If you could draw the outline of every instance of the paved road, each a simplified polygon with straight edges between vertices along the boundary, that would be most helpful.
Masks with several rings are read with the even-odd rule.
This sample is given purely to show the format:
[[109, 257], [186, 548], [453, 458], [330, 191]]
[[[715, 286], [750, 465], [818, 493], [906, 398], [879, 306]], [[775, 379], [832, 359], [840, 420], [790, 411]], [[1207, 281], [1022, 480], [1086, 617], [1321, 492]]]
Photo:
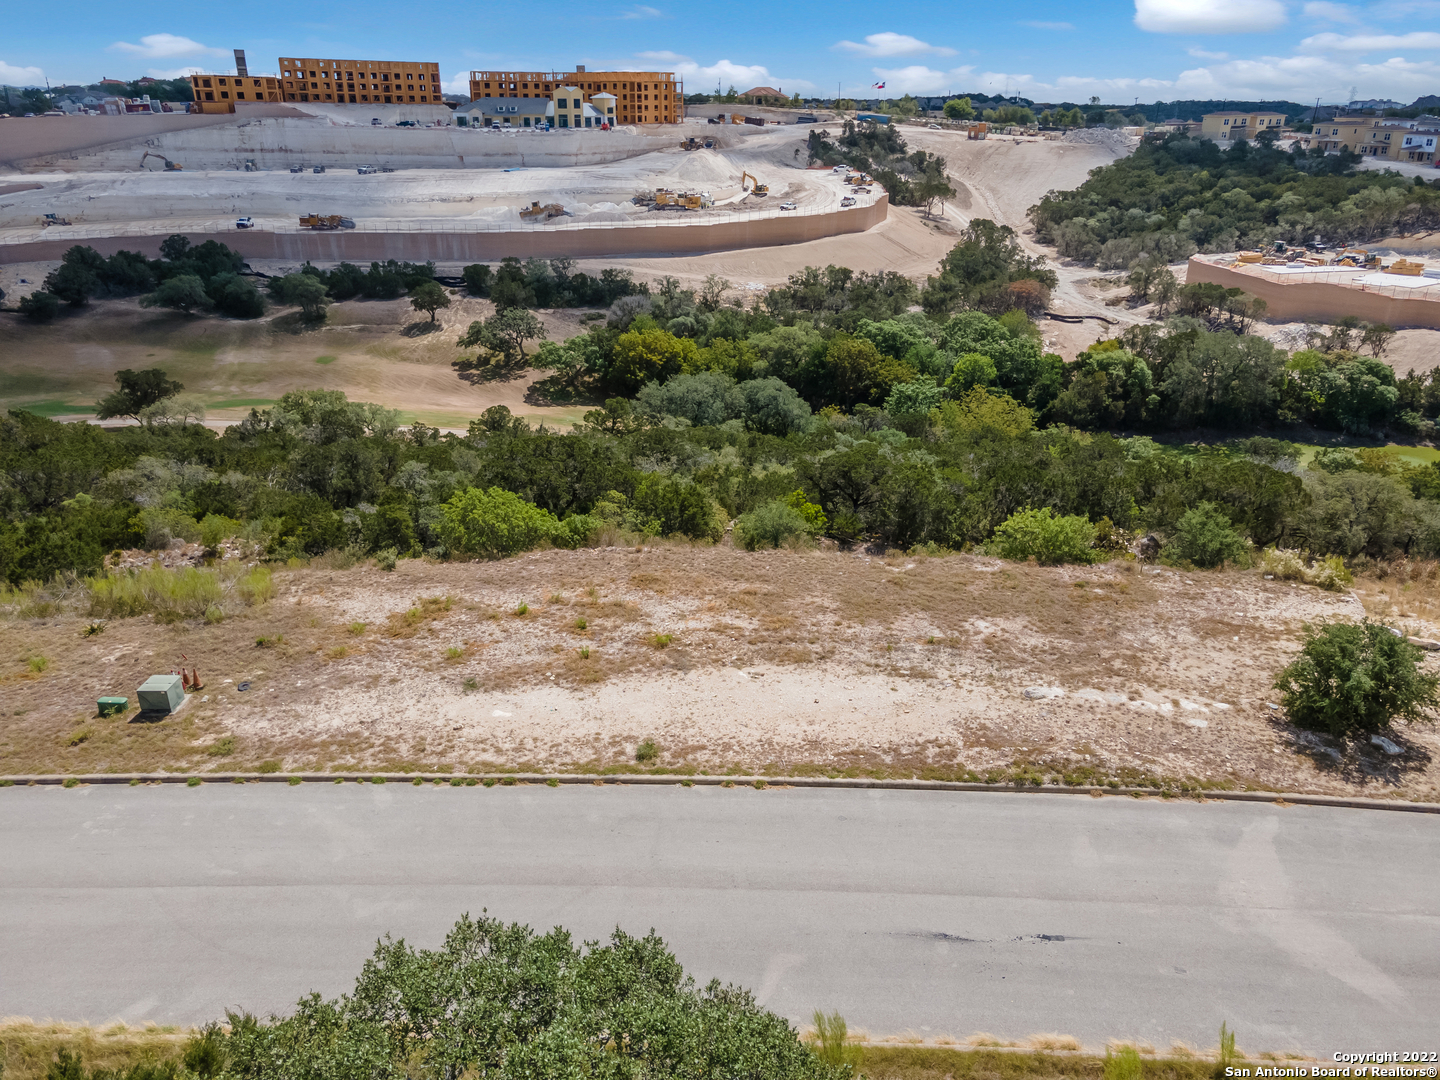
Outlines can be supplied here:
[[281, 1011], [311, 988], [332, 995], [347, 989], [377, 937], [387, 931], [429, 946], [466, 910], [602, 938], [617, 924], [637, 933], [655, 927], [701, 982], [713, 976], [750, 986], [764, 1004], [800, 1022], [818, 1005], [877, 1035], [1066, 1032], [1095, 1047], [1111, 1036], [1210, 1046], [1223, 1019], [1252, 1050], [1437, 1049], [1440, 1011], [1440, 816], [1319, 808], [973, 793], [588, 787], [263, 786], [0, 789], [0, 1015], [106, 1020], [205, 1021], [229, 1006]]

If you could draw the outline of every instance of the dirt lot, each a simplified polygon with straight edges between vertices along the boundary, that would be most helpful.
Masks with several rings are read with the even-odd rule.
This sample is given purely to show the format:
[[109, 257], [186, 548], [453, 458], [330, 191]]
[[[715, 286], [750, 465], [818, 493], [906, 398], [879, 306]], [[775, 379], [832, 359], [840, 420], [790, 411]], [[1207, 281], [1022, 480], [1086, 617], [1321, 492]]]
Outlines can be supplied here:
[[[1401, 732], [1402, 755], [1334, 744], [1290, 730], [1268, 706], [1274, 675], [1294, 652], [1302, 622], [1362, 614], [1358, 598], [1270, 581], [1253, 572], [1185, 574], [1131, 563], [1049, 570], [972, 556], [882, 558], [834, 552], [744, 553], [728, 547], [656, 546], [539, 553], [492, 563], [399, 562], [397, 570], [316, 565], [279, 572], [277, 599], [215, 625], [114, 619], [98, 636], [84, 638], [85, 614], [0, 622], [6, 714], [0, 726], [0, 773], [252, 769], [269, 760], [284, 769], [575, 770], [633, 766], [638, 742], [650, 737], [661, 747], [655, 767], [677, 770], [1001, 777], [1018, 767], [1068, 771], [1087, 783], [1146, 776], [1224, 782], [1270, 789], [1440, 798], [1432, 758], [1440, 744], [1433, 728]], [[132, 693], [145, 677], [183, 665], [197, 665], [206, 685], [175, 717], [155, 724], [93, 717], [95, 696]], [[39, 675], [26, 666], [38, 654], [50, 661]]]

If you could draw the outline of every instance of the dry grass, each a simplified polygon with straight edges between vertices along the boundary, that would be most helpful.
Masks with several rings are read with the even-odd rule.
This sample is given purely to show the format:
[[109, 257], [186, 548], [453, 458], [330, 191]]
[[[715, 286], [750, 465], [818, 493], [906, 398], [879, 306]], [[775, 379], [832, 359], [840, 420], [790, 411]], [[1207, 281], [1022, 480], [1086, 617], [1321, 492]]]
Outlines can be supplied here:
[[191, 1033], [189, 1029], [156, 1026], [132, 1027], [119, 1023], [101, 1028], [49, 1021], [37, 1023], [27, 1018], [7, 1018], [0, 1022], [0, 1071], [7, 1080], [41, 1080], [61, 1047], [79, 1053], [85, 1066], [90, 1069], [117, 1070], [144, 1062], [160, 1062], [177, 1058]]
[[1042, 1033], [1029, 1036], [1025, 1041], [1028, 1046], [1035, 1050], [1052, 1051], [1079, 1051], [1082, 1045], [1072, 1036], [1050, 1033]]
[[1356, 576], [1354, 590], [1369, 616], [1378, 620], [1405, 622], [1404, 628], [1418, 636], [1433, 638], [1440, 636], [1440, 563], [1435, 560], [1417, 560], [1378, 565]]

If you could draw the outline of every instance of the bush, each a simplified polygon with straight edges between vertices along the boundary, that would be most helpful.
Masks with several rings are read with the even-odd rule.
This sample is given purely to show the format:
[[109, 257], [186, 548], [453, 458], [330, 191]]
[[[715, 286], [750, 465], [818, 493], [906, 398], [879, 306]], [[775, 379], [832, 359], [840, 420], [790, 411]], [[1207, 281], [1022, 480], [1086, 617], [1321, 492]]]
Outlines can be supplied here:
[[227, 1075], [263, 1080], [308, 1076], [391, 1077], [415, 1072], [417, 1060], [436, 1076], [535, 1077], [765, 1077], [769, 1080], [846, 1080], [850, 1072], [829, 1066], [802, 1044], [786, 1019], [759, 1007], [748, 990], [715, 982], [698, 987], [658, 936], [632, 937], [617, 928], [607, 941], [579, 945], [563, 927], [541, 935], [524, 926], [464, 916], [436, 950], [422, 950], [388, 937], [376, 943], [350, 994], [328, 1001], [313, 993], [299, 1000], [288, 1018], [229, 1015]]
[[1103, 1069], [1104, 1080], [1143, 1080], [1143, 1065], [1137, 1049], [1132, 1045], [1121, 1045], [1113, 1053], [1107, 1048]]
[[1333, 591], [1339, 591], [1353, 584], [1353, 577], [1340, 556], [1333, 555], [1317, 559], [1307, 564], [1299, 551], [1284, 549], [1266, 549], [1261, 556], [1259, 565], [1262, 572], [1282, 581], [1299, 581]]
[[990, 553], [1006, 559], [1021, 561], [1033, 558], [1041, 565], [1056, 565], [1068, 563], [1088, 564], [1096, 561], [1098, 554], [1093, 548], [1097, 529], [1085, 517], [1077, 515], [1057, 516], [1051, 508], [1033, 509], [1026, 508], [1013, 514], [996, 529], [988, 548]]
[[21, 298], [18, 305], [20, 313], [38, 321], [48, 321], [58, 315], [61, 306], [60, 299], [53, 294], [45, 291], [40, 290]]
[[197, 308], [209, 306], [210, 300], [203, 281], [195, 274], [181, 274], [161, 282], [154, 293], [142, 297], [139, 305], [143, 307], [165, 307], [180, 310], [188, 313]]
[[1203, 502], [1183, 514], [1178, 523], [1175, 536], [1165, 548], [1166, 559], [1187, 561], [1200, 568], [1215, 568], [1227, 562], [1244, 564], [1248, 558], [1248, 549], [1244, 539], [1232, 529], [1229, 517], [1213, 503]]
[[763, 548], [776, 548], [795, 537], [807, 536], [810, 531], [809, 523], [801, 513], [784, 502], [776, 501], [764, 504], [739, 518], [734, 529], [734, 540], [737, 546], [753, 551]]
[[1430, 722], [1433, 718], [1426, 713], [1440, 706], [1440, 676], [1420, 671], [1423, 651], [1383, 625], [1367, 621], [1359, 624], [1335, 623], [1308, 629], [1300, 657], [1282, 671], [1275, 684], [1290, 721], [1299, 727], [1339, 737], [1362, 737], [1383, 731], [1397, 718], [1410, 722]]
[[439, 528], [442, 539], [453, 552], [498, 558], [535, 548], [547, 542], [563, 547], [581, 547], [602, 524], [599, 520], [585, 515], [575, 515], [562, 522], [549, 512], [497, 487], [487, 489], [471, 488], [457, 493], [441, 507], [443, 518]]
[[261, 566], [245, 570], [232, 563], [213, 570], [190, 567], [173, 570], [155, 566], [127, 573], [113, 573], [89, 579], [86, 584], [90, 595], [89, 615], [101, 618], [131, 617], [152, 613], [160, 622], [184, 618], [204, 618], [213, 607], [223, 613], [225, 606], [257, 606], [273, 598], [275, 590], [269, 571]]

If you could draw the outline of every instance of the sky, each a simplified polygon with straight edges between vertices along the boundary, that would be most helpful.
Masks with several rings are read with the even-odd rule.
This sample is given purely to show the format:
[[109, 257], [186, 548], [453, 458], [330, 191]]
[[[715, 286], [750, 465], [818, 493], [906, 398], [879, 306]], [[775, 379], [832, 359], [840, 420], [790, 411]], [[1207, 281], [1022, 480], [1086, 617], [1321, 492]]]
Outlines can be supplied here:
[[1082, 102], [1097, 94], [1106, 104], [1183, 99], [1287, 99], [1303, 103], [1390, 97], [1408, 103], [1423, 94], [1440, 94], [1440, 0], [1390, 0], [1382, 5], [1318, 0], [1038, 0], [1020, 7], [992, 3], [979, 8], [905, 0], [882, 4], [840, 0], [792, 0], [787, 5], [696, 6], [664, 1], [536, 8], [535, 18], [501, 19], [486, 5], [439, 7], [360, 0], [308, 2], [302, 12], [278, 0], [176, 6], [77, 2], [68, 7], [62, 26], [44, 6], [5, 0], [0, 21], [0, 82], [16, 85], [159, 77], [233, 68], [233, 48], [245, 48], [251, 73], [274, 72], [278, 55], [438, 62], [448, 91], [466, 93], [469, 70], [572, 70], [576, 64], [603, 69], [676, 71], [690, 93], [765, 85], [810, 96], [878, 97], [970, 91]]

